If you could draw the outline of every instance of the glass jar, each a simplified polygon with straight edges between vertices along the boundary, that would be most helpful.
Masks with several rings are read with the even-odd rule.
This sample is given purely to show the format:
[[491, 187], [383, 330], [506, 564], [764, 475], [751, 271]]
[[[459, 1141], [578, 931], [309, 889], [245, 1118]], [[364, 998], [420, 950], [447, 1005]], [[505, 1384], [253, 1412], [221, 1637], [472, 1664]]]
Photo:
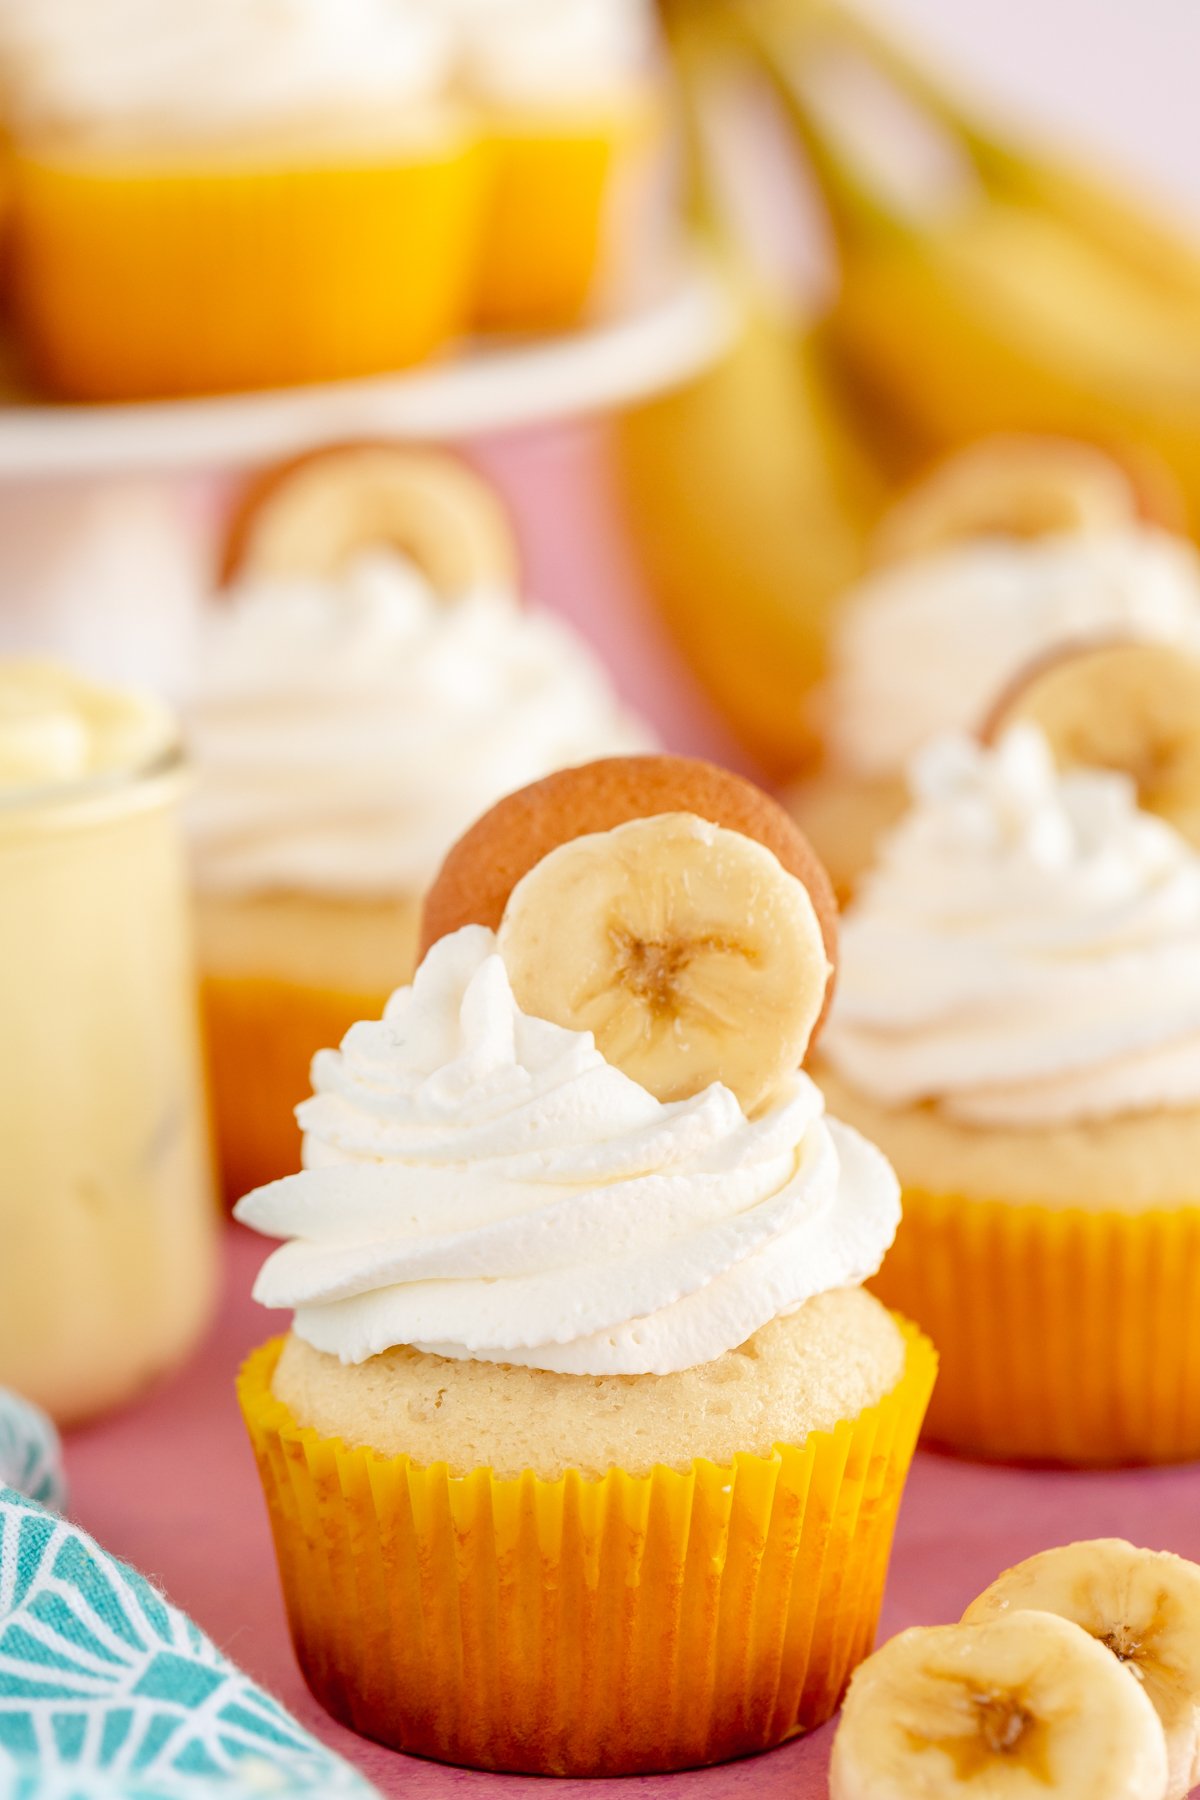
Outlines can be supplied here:
[[124, 1401], [190, 1350], [208, 1319], [215, 1293], [218, 1230], [204, 1105], [184, 851], [178, 811], [186, 780], [180, 752], [171, 747], [137, 770], [0, 793], [0, 1380], [69, 1423]]

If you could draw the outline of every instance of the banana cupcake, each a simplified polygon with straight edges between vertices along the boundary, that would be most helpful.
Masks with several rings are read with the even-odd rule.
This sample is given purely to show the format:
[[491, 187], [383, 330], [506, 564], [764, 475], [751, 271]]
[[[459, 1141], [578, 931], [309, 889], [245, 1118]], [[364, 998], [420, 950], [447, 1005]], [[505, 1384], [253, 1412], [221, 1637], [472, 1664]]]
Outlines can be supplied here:
[[826, 1006], [836, 926], [827, 878], [786, 815], [746, 782], [681, 758], [619, 758], [555, 775], [499, 803], [452, 850], [426, 903], [423, 960], [411, 985], [314, 1063], [303, 1172], [243, 1199], [238, 1216], [285, 1243], [263, 1267], [256, 1298], [294, 1311], [292, 1332], [252, 1355], [239, 1390], [266, 1493], [297, 1654], [312, 1691], [344, 1723], [399, 1748], [473, 1766], [545, 1774], [607, 1775], [694, 1766], [772, 1745], [827, 1718], [873, 1638], [897, 1505], [934, 1371], [929, 1345], [860, 1288], [885, 1253], [899, 1217], [895, 1176], [870, 1144], [826, 1117], [818, 1089], [798, 1067]]
[[876, 540], [876, 569], [845, 598], [834, 619], [829, 675], [814, 699], [817, 734], [824, 748], [819, 768], [796, 788], [791, 801], [797, 818], [825, 859], [840, 894], [846, 896], [869, 863], [880, 834], [900, 817], [906, 805], [905, 768], [910, 757], [941, 730], [974, 729], [1004, 685], [1034, 658], [1096, 634], [1126, 634], [1200, 647], [1200, 556], [1168, 527], [1178, 520], [1169, 487], [1153, 468], [1127, 467], [1092, 446], [1065, 440], [1016, 437], [984, 440], [943, 464], [885, 517]]
[[467, 321], [485, 179], [472, 111], [451, 97], [455, 43], [445, 24], [414, 0], [206, 0], [202, 6], [156, 0], [41, 0], [0, 15], [0, 70], [11, 138], [13, 293], [16, 327], [32, 371], [45, 387], [70, 400], [115, 400], [276, 385], [365, 374], [409, 364], [438, 350]]
[[[1034, 724], [1018, 721], [990, 745], [950, 735], [927, 747], [914, 764], [912, 809], [887, 838], [845, 919], [839, 993], [818, 1076], [831, 1109], [883, 1146], [904, 1184], [905, 1223], [875, 1290], [935, 1334], [944, 1362], [928, 1430], [939, 1443], [982, 1456], [1087, 1464], [1173, 1461], [1200, 1457], [1200, 854], [1168, 822], [1140, 808], [1133, 779], [1117, 771], [1058, 766], [1050, 743]], [[1134, 714], [1107, 713], [1112, 744], [1130, 741]]]
[[523, 606], [514, 589], [515, 548], [491, 490], [453, 458], [381, 446], [356, 446], [304, 459], [262, 483], [234, 530], [236, 572], [206, 624], [185, 722], [200, 782], [189, 815], [199, 904], [199, 945], [217, 1139], [230, 1196], [298, 1167], [300, 1145], [292, 1112], [314, 1052], [380, 1007], [415, 964], [419, 900], [455, 835], [497, 795], [530, 778], [603, 751], [642, 747], [649, 734], [626, 714], [588, 648], [552, 616]]
[[653, 171], [662, 107], [656, 70], [653, 10], [648, 0], [431, 0], [438, 18], [454, 20], [462, 85], [480, 114], [490, 174], [476, 292], [476, 321], [486, 329], [539, 330], [567, 327], [629, 278], [647, 234], [638, 228], [656, 191]]

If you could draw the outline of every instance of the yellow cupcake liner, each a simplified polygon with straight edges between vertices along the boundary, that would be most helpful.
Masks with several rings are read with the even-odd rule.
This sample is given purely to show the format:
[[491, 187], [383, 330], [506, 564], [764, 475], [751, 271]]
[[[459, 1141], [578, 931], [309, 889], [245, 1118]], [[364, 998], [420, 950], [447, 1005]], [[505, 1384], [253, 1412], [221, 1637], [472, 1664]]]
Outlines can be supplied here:
[[238, 1392], [263, 1482], [297, 1657], [313, 1694], [334, 1716], [358, 1732], [406, 1751], [469, 1766], [535, 1774], [610, 1775], [694, 1767], [765, 1748], [827, 1720], [874, 1638], [899, 1501], [935, 1375], [937, 1357], [923, 1335], [901, 1321], [907, 1347], [903, 1378], [878, 1406], [768, 1457], [738, 1456], [729, 1468], [699, 1461], [685, 1474], [661, 1466], [638, 1478], [616, 1468], [603, 1478], [498, 1478], [486, 1467], [455, 1478], [444, 1464], [423, 1468], [301, 1428], [270, 1389], [282, 1339], [256, 1350], [242, 1370]]
[[390, 162], [313, 163], [309, 166], [154, 169], [84, 156], [18, 153], [12, 163], [14, 306], [22, 343], [36, 376], [55, 393], [81, 400], [134, 399], [366, 375], [416, 362], [444, 346], [469, 318], [486, 178], [485, 158], [475, 139], [448, 131]]
[[310, 1090], [311, 1061], [318, 1050], [338, 1044], [357, 1021], [381, 1016], [388, 993], [343, 993], [272, 978], [207, 976], [201, 982], [200, 994], [211, 1109], [223, 1190], [231, 1205], [253, 1188], [292, 1173], [300, 1167], [301, 1133], [294, 1114], [297, 1101]]
[[895, 1243], [871, 1288], [882, 1300], [914, 1317], [938, 1345], [941, 1372], [926, 1423], [927, 1439], [969, 1454], [1012, 1460], [1101, 1465], [1174, 1462], [1200, 1458], [1200, 1205], [1130, 1214], [991, 1202], [905, 1191], [903, 1221]]
[[650, 183], [649, 166], [658, 137], [659, 111], [649, 100], [632, 101], [594, 115], [562, 120], [518, 113], [493, 117], [487, 136], [490, 180], [475, 304], [475, 321], [484, 330], [531, 331], [561, 329], [584, 317], [615, 256], [625, 248], [632, 257], [636, 247], [622, 244], [627, 212], [636, 214], [638, 190]]

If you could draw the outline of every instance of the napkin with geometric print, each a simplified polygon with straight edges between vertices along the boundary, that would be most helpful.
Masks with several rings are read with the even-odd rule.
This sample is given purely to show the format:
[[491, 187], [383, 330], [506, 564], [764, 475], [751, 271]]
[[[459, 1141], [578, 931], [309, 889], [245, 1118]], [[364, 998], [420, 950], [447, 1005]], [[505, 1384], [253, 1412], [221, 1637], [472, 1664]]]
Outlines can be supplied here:
[[[11, 1487], [0, 1488], [0, 1800], [371, 1800], [375, 1789], [304, 1731], [288, 1713], [226, 1658], [189, 1618], [168, 1603], [141, 1575], [106, 1554], [86, 1533]], [[41, 1437], [22, 1464], [49, 1499], [61, 1491], [41, 1417], [0, 1390], [0, 1469], [7, 1481], [15, 1480], [13, 1442], [31, 1420]]]

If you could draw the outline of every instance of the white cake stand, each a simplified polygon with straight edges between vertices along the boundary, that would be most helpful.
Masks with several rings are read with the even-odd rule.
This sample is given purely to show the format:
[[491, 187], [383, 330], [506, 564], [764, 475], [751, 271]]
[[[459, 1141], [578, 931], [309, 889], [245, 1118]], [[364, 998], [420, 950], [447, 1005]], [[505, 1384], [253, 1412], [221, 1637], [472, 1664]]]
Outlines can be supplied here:
[[0, 407], [0, 481], [208, 469], [227, 469], [272, 459], [337, 438], [375, 434], [445, 441], [519, 429], [625, 405], [679, 385], [711, 363], [730, 337], [732, 315], [714, 270], [698, 252], [682, 255], [648, 295], [622, 315], [561, 336], [474, 344], [450, 360], [394, 375], [289, 389], [165, 402], [84, 406], [17, 401]]
[[35, 651], [71, 657], [103, 674], [173, 689], [190, 656], [191, 632], [212, 575], [215, 482], [220, 476], [338, 439], [376, 435], [450, 443], [519, 431], [618, 408], [679, 386], [713, 363], [733, 335], [734, 316], [714, 270], [700, 253], [688, 250], [659, 275], [652, 290], [620, 316], [556, 337], [471, 345], [451, 360], [402, 374], [291, 389], [175, 401], [114, 405], [56, 405], [19, 398], [0, 404], [0, 654]]

